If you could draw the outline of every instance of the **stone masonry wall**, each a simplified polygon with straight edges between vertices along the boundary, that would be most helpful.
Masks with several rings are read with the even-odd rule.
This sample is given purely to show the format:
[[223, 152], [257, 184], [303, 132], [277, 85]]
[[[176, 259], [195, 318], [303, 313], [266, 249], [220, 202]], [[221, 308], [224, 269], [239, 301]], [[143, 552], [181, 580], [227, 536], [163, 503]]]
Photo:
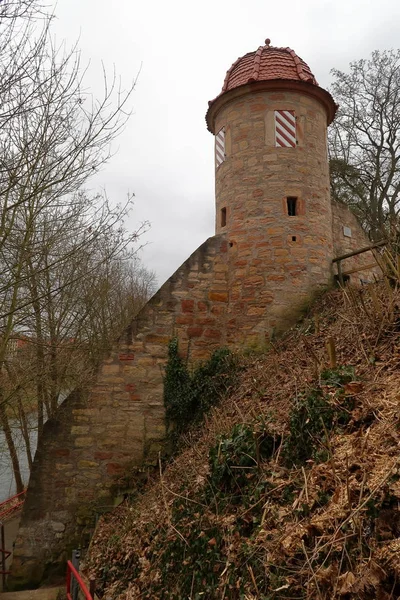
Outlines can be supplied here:
[[163, 395], [163, 370], [166, 360], [168, 343], [173, 336], [178, 336], [182, 353], [193, 361], [206, 358], [214, 348], [225, 345], [227, 340], [225, 335], [228, 300], [227, 276], [228, 266], [228, 246], [223, 234], [206, 241], [157, 292], [122, 335], [109, 358], [104, 361], [95, 385], [89, 393], [72, 393], [61, 407], [56, 418], [46, 424], [40, 448], [36, 454], [15, 549], [9, 588], [14, 589], [38, 584], [46, 571], [66, 562], [66, 550], [78, 546], [85, 529], [85, 523], [93, 520], [94, 511], [100, 512], [111, 503], [110, 489], [115, 479], [131, 467], [155, 463], [165, 434]]
[[[218, 111], [215, 118], [215, 132], [225, 128], [225, 160], [216, 170], [216, 233], [226, 231], [231, 250], [229, 319], [227, 333], [229, 342], [261, 344], [272, 335], [292, 325], [299, 316], [299, 311], [314, 292], [329, 285], [331, 280], [332, 236], [332, 223], [326, 138], [327, 116], [324, 106], [315, 98], [297, 91], [254, 91], [248, 86], [227, 94], [227, 101]], [[297, 147], [275, 147], [274, 110], [294, 110], [297, 126]], [[296, 197], [296, 216], [288, 216], [287, 197]], [[242, 335], [238, 340], [238, 330]]]
[[[369, 246], [371, 242], [361, 227], [357, 219], [347, 206], [332, 200], [333, 228], [334, 252], [334, 258], [360, 249]], [[381, 278], [381, 272], [377, 264], [371, 251], [346, 259], [342, 263], [342, 270], [344, 273], [355, 269], [361, 270], [349, 275], [349, 282], [353, 285], [359, 286], [363, 283], [374, 281], [375, 278]], [[336, 276], [337, 272], [336, 264], [333, 269]]]

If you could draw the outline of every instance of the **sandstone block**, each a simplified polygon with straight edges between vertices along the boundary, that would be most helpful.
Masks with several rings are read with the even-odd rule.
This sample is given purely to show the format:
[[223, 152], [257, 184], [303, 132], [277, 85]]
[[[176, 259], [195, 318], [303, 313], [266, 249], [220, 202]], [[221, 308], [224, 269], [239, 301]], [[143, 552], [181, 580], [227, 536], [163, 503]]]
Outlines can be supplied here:
[[194, 301], [192, 300], [182, 300], [181, 303], [181, 309], [183, 313], [189, 313], [193, 312], [194, 308]]
[[118, 355], [118, 359], [122, 362], [133, 361], [135, 357], [136, 356], [132, 353], [122, 353]]
[[84, 435], [89, 433], [90, 431], [90, 427], [85, 425], [79, 425], [75, 426], [72, 426], [71, 429], [71, 434], [74, 435]]
[[222, 332], [221, 330], [213, 329], [206, 329], [204, 332], [204, 336], [205, 338], [219, 340], [222, 336]]
[[97, 462], [86, 460], [82, 460], [78, 461], [78, 467], [81, 469], [85, 469], [90, 468], [88, 469], [98, 468], [98, 466], [99, 466]]
[[53, 531], [58, 532], [63, 532], [65, 529], [65, 524], [61, 522], [50, 521], [49, 524], [50, 527]]
[[61, 457], [66, 457], [70, 455], [70, 449], [68, 448], [57, 448], [53, 450], [54, 456]]
[[187, 331], [187, 334], [189, 338], [199, 337], [202, 336], [204, 330], [203, 327], [199, 326], [195, 327], [189, 327]]
[[93, 438], [89, 437], [77, 437], [74, 443], [76, 448], [87, 447], [91, 447], [93, 444]]
[[103, 460], [109, 460], [113, 457], [113, 453], [111, 452], [106, 452], [96, 451], [94, 454], [94, 458], [96, 459]]
[[209, 291], [208, 296], [209, 300], [215, 302], [228, 302], [228, 294], [227, 292], [223, 292]]
[[102, 368], [102, 374], [105, 375], [113, 375], [118, 374], [120, 370], [120, 366], [117, 364], [104, 364]]
[[122, 465], [118, 463], [108, 463], [106, 468], [107, 470], [107, 474], [112, 476], [116, 475], [120, 475], [123, 473], [124, 469], [123, 465]]

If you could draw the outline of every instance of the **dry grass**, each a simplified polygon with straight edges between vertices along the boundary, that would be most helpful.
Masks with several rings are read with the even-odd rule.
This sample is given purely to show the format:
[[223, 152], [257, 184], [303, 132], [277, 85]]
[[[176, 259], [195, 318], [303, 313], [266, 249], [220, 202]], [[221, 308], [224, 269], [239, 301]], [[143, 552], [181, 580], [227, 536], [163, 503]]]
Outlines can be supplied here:
[[[400, 293], [386, 282], [359, 290], [349, 289], [329, 293], [317, 302], [307, 317], [264, 355], [243, 358], [246, 368], [239, 386], [224, 403], [210, 413], [203, 428], [187, 435], [186, 448], [133, 505], [124, 505], [103, 520], [92, 542], [87, 567], [102, 585], [107, 597], [123, 600], [146, 598], [210, 598], [277, 599], [281, 598], [390, 600], [400, 596], [400, 451], [400, 338]], [[330, 365], [326, 344], [331, 337], [334, 343], [338, 365], [353, 365], [358, 379], [345, 385], [342, 396], [350, 401], [348, 422], [325, 436], [323, 462], [312, 459], [297, 468], [287, 468], [282, 457], [291, 412], [302, 394], [318, 386], [335, 409], [338, 400], [335, 388], [321, 380], [321, 372]], [[279, 435], [282, 443], [270, 460], [257, 460], [257, 474], [251, 479], [241, 502], [239, 491], [230, 499], [221, 501], [220, 491], [210, 486], [209, 450], [238, 423], [260, 428], [260, 417], [267, 430]], [[163, 553], [177, 544], [189, 547], [204, 535], [209, 535], [204, 557], [199, 548], [199, 561], [207, 559], [214, 550], [219, 552], [215, 565], [216, 579], [212, 590], [196, 578], [196, 565], [191, 558], [180, 568]], [[264, 486], [254, 501], [248, 489]], [[193, 581], [187, 589], [189, 574]]]

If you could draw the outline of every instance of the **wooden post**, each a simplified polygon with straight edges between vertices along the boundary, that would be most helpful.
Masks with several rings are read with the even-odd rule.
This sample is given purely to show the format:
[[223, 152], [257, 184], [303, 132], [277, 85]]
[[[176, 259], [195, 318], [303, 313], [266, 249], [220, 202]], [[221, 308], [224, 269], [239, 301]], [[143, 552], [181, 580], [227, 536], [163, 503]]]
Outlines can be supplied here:
[[342, 287], [344, 287], [344, 282], [343, 275], [342, 271], [341, 260], [338, 260], [337, 263], [338, 274], [339, 282]]
[[330, 368], [332, 369], [336, 369], [337, 365], [336, 351], [335, 346], [334, 339], [331, 337], [329, 337], [326, 344], [327, 349], [329, 357]]
[[0, 525], [1, 531], [1, 547], [2, 553], [1, 551], [2, 557], [2, 585], [3, 583], [2, 591], [5, 592], [6, 588], [6, 559], [5, 542], [5, 538], [4, 525], [1, 521]]

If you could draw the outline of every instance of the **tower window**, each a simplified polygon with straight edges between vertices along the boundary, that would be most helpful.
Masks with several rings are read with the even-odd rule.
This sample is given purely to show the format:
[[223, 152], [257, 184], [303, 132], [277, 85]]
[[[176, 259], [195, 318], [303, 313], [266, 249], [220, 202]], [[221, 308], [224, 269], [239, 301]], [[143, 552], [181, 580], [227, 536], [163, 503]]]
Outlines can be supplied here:
[[295, 197], [287, 197], [287, 206], [288, 216], [296, 216], [297, 214], [297, 198]]
[[295, 148], [297, 143], [296, 136], [296, 119], [294, 111], [288, 110], [275, 110], [275, 143], [276, 147], [288, 147]]
[[227, 222], [227, 211], [226, 207], [225, 207], [221, 209], [221, 227], [225, 227]]
[[215, 137], [215, 165], [217, 169], [224, 161], [226, 157], [225, 150], [225, 128], [222, 128]]

